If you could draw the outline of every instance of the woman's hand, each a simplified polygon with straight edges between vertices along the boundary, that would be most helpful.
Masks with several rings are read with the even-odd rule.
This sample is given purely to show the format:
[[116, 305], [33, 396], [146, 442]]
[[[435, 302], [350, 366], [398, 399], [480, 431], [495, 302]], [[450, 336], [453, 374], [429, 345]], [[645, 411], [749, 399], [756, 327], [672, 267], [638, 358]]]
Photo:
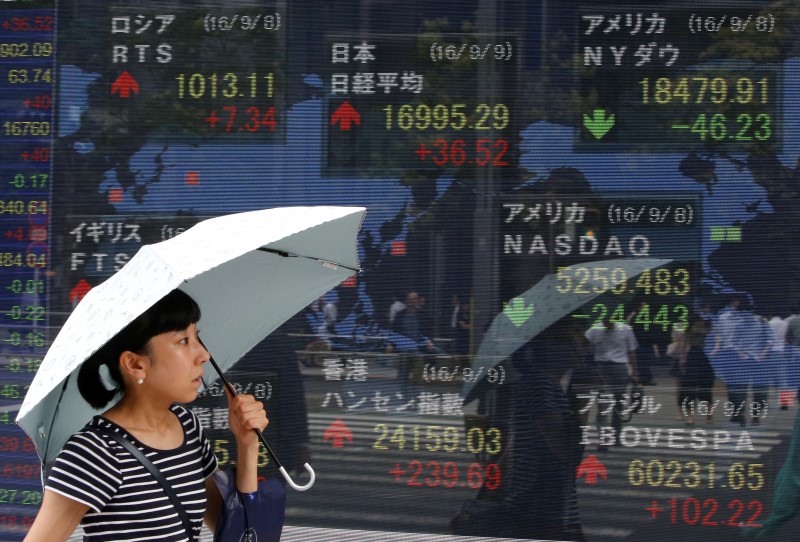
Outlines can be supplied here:
[[226, 394], [228, 398], [229, 418], [229, 426], [235, 437], [238, 447], [249, 446], [257, 446], [259, 442], [258, 438], [253, 429], [257, 429], [263, 431], [267, 426], [269, 422], [263, 404], [251, 395], [242, 394], [232, 397], [226, 387]]
[[258, 401], [251, 395], [240, 394], [233, 398], [226, 387], [229, 409], [229, 426], [234, 435], [237, 444], [236, 483], [237, 490], [243, 493], [252, 493], [258, 490], [258, 455], [260, 443], [257, 435], [252, 429], [264, 430], [269, 423], [262, 403]]

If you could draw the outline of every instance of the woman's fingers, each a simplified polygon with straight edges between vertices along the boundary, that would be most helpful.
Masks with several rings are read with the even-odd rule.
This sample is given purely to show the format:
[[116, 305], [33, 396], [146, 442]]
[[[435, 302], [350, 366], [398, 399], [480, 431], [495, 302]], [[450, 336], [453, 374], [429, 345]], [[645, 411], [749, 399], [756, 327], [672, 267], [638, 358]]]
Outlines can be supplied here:
[[229, 410], [237, 419], [242, 426], [247, 429], [258, 429], [263, 431], [267, 426], [269, 422], [263, 404], [251, 395], [244, 394], [240, 394], [235, 397], [228, 396]]

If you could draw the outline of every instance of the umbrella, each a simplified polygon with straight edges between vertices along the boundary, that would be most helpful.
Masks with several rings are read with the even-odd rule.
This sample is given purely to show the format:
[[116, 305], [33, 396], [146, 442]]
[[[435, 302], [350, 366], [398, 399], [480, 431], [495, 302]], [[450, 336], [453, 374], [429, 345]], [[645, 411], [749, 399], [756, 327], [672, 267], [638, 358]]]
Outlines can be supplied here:
[[[143, 246], [120, 271], [88, 292], [69, 317], [48, 350], [18, 413], [17, 422], [33, 440], [42, 461], [47, 463], [53, 460], [68, 438], [99, 412], [85, 402], [78, 391], [77, 373], [82, 363], [129, 323], [172, 290], [179, 288], [194, 298], [202, 309], [203, 342], [213, 356], [212, 363], [205, 367], [204, 382], [211, 382], [272, 331], [323, 293], [359, 272], [356, 238], [366, 210], [359, 207], [286, 207], [227, 215], [202, 221], [178, 236], [163, 242]], [[261, 440], [288, 482], [296, 489], [307, 489], [314, 480], [313, 470], [305, 464], [312, 481], [304, 487], [294, 484], [261, 435]]]
[[[671, 259], [641, 258], [623, 258], [582, 263], [562, 268], [559, 273], [546, 275], [535, 285], [517, 297], [504, 303], [504, 310], [496, 316], [485, 334], [471, 365], [474, 374], [493, 368], [533, 338], [550, 326], [586, 303], [647, 270], [671, 263]], [[614, 273], [590, 273], [579, 287], [567, 286], [565, 277], [574, 277], [577, 268], [620, 270]], [[475, 378], [465, 382], [462, 392], [467, 402], [474, 399], [475, 388], [480, 380]]]

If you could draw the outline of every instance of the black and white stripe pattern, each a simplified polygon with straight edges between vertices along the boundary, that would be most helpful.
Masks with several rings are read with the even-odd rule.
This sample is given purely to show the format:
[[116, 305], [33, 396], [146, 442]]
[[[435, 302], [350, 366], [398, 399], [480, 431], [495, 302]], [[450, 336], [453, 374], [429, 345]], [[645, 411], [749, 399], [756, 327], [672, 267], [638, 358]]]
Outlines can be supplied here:
[[158, 450], [143, 444], [112, 422], [97, 416], [82, 430], [71, 437], [52, 467], [45, 488], [90, 506], [82, 522], [87, 541], [136, 541], [187, 542], [187, 536], [178, 514], [159, 484], [131, 454], [108, 437], [97, 433], [93, 428], [102, 426], [121, 433], [136, 445], [164, 475], [175, 490], [192, 521], [195, 540], [199, 535], [206, 503], [204, 479], [211, 475], [218, 466], [209, 442], [204, 437], [199, 423], [192, 413], [183, 407], [176, 405], [171, 408], [184, 427], [184, 442], [177, 448], [170, 450]]

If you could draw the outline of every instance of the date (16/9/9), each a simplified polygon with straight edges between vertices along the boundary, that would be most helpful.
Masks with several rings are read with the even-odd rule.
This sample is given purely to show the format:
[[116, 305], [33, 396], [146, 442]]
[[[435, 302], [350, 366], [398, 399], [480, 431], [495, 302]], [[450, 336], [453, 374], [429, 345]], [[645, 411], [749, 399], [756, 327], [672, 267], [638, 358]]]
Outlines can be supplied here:
[[435, 425], [421, 426], [417, 425], [409, 426], [401, 424], [393, 428], [386, 424], [377, 424], [372, 431], [379, 434], [371, 447], [378, 450], [389, 450], [389, 449], [436, 452], [440, 451], [453, 453], [458, 452], [466, 452], [476, 454], [485, 453], [491, 455], [498, 455], [502, 450], [502, 433], [500, 429], [495, 427], [484, 428], [478, 427], [470, 427], [463, 435], [460, 427]]
[[456, 463], [448, 461], [444, 463], [434, 460], [424, 462], [417, 460], [411, 460], [404, 468], [398, 462], [389, 473], [393, 475], [396, 481], [404, 481], [408, 487], [440, 487], [448, 488], [467, 487], [471, 489], [479, 489], [483, 487], [488, 490], [495, 490], [501, 485], [501, 470], [498, 464], [492, 463], [484, 465], [480, 463], [472, 463], [465, 469], [460, 469]]

